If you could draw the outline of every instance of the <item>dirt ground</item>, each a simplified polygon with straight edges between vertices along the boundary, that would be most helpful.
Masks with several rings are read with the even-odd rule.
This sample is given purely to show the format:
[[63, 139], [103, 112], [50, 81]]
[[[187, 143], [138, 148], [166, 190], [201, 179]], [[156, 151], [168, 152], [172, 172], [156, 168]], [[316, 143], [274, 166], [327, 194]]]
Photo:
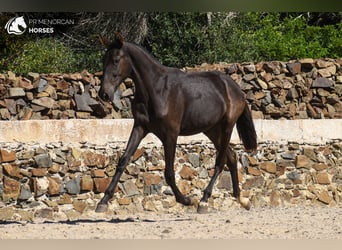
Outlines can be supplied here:
[[342, 207], [289, 207], [278, 208], [254, 208], [249, 211], [234, 208], [223, 212], [214, 212], [207, 214], [188, 213], [178, 214], [159, 214], [152, 212], [141, 213], [130, 216], [117, 215], [111, 216], [90, 212], [75, 220], [58, 220], [50, 221], [37, 219], [32, 222], [0, 221], [0, 239], [342, 239]]

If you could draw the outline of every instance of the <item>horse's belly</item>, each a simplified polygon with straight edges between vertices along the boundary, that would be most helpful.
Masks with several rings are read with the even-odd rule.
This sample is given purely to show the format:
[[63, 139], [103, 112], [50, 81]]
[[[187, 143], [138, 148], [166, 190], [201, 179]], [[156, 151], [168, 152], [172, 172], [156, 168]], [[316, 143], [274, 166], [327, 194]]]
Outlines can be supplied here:
[[191, 123], [182, 124], [180, 132], [180, 135], [191, 135], [203, 132], [204, 131], [206, 131], [213, 127], [215, 124], [214, 122], [210, 121], [206, 122], [205, 124], [205, 122]]
[[203, 106], [200, 108], [191, 109], [186, 111], [183, 117], [181, 124], [180, 135], [190, 135], [202, 132], [208, 130], [217, 124], [221, 120], [225, 113], [225, 108], [220, 105], [216, 106]]

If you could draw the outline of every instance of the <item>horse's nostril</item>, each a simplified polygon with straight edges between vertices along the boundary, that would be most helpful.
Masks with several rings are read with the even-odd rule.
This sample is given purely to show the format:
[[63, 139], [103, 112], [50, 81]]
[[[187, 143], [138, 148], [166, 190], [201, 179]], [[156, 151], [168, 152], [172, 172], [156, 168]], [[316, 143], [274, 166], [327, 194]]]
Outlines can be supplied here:
[[109, 95], [106, 93], [102, 93], [102, 96], [101, 96], [103, 100], [108, 101], [109, 99]]
[[110, 98], [109, 97], [107, 93], [105, 93], [101, 88], [98, 93], [98, 95], [100, 98], [101, 99], [104, 101], [106, 101]]

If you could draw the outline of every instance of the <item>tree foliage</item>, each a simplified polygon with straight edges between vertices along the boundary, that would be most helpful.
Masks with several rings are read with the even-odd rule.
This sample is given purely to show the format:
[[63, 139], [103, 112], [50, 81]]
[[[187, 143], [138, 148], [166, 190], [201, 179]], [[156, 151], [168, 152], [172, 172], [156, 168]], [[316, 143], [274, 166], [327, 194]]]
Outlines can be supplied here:
[[[11, 70], [22, 74], [31, 71], [36, 71], [40, 73], [56, 71], [68, 71], [73, 72], [85, 69], [92, 72], [101, 70], [101, 58], [104, 51], [98, 40], [98, 34], [102, 34], [112, 40], [114, 31], [121, 31], [128, 41], [132, 41], [144, 46], [159, 60], [165, 65], [179, 67], [190, 66], [203, 63], [257, 61], [280, 60], [286, 60], [309, 57], [314, 58], [327, 57], [336, 58], [342, 56], [342, 13], [268, 13], [248, 12], [244, 13], [230, 12], [201, 13], [187, 12], [152, 12], [146, 13], [142, 12], [94, 13], [16, 13], [29, 18], [58, 18], [73, 19], [76, 24], [55, 26], [55, 34], [26, 34], [19, 36], [9, 35], [5, 32], [0, 32], [0, 71]], [[0, 13], [0, 23], [3, 28], [9, 19], [13, 13]]]
[[57, 73], [70, 72], [73, 68], [75, 64], [75, 58], [71, 50], [62, 43], [54, 39], [48, 38], [43, 38], [36, 41], [31, 41], [24, 44], [20, 56], [14, 59], [12, 63], [9, 66], [9, 70], [16, 72], [20, 72], [26, 74], [29, 72], [42, 72]]
[[341, 45], [342, 33], [341, 14], [332, 13], [329, 20], [326, 20], [327, 25], [323, 25], [322, 15], [315, 15], [320, 21], [315, 21], [321, 25], [309, 25], [314, 22], [312, 15], [305, 13], [211, 13], [209, 19], [207, 13], [158, 13], [151, 17], [149, 35], [150, 50], [166, 64], [179, 67], [206, 62], [210, 63], [223, 61], [230, 62], [281, 60], [286, 60], [309, 57], [315, 58], [326, 57], [338, 57], [342, 56]]

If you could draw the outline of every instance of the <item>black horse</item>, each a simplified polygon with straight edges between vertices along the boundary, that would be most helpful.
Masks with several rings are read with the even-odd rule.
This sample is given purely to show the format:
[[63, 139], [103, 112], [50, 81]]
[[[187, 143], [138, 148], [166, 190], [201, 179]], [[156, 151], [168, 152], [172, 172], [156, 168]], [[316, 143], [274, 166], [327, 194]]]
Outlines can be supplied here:
[[245, 209], [250, 209], [249, 199], [240, 197], [236, 155], [229, 144], [234, 125], [237, 124], [237, 130], [246, 150], [256, 150], [257, 146], [256, 134], [251, 114], [246, 102], [244, 94], [239, 87], [228, 75], [218, 72], [207, 72], [185, 73], [178, 69], [163, 66], [150, 55], [141, 47], [125, 41], [120, 33], [115, 33], [115, 40], [110, 43], [100, 35], [100, 39], [107, 49], [103, 59], [103, 76], [99, 93], [99, 97], [104, 100], [113, 100], [114, 93], [121, 82], [128, 77], [132, 78], [135, 85], [134, 101], [132, 105], [134, 124], [125, 152], [120, 159], [114, 176], [102, 199], [96, 208], [96, 212], [105, 212], [108, 207], [108, 201], [112, 198], [116, 186], [127, 164], [143, 138], [150, 132], [156, 135], [161, 141], [164, 147], [165, 157], [165, 180], [171, 187], [177, 201], [185, 205], [196, 205], [196, 200], [183, 195], [176, 185], [175, 175], [173, 166], [178, 135], [190, 135], [202, 132], [212, 141], [217, 151], [214, 174], [205, 190], [198, 207], [198, 212], [207, 212], [208, 199], [211, 195], [214, 184], [226, 163], [231, 173], [233, 188], [233, 194]]

